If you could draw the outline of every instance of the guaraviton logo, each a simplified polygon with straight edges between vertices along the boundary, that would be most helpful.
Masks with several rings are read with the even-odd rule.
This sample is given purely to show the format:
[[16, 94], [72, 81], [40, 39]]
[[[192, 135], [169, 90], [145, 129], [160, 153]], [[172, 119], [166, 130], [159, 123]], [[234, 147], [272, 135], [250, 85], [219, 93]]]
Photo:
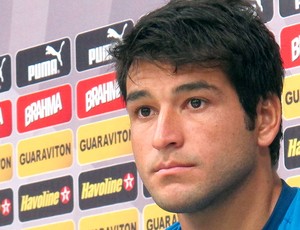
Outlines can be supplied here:
[[67, 122], [71, 119], [72, 113], [72, 102], [71, 85], [64, 85], [58, 87], [38, 92], [20, 97], [17, 101], [17, 113], [18, 123], [17, 127], [19, 132], [25, 132], [58, 124], [62, 123]]
[[45, 81], [67, 75], [69, 74], [71, 66], [70, 59], [70, 40], [67, 38], [62, 39], [24, 50], [18, 52], [16, 57], [17, 73], [17, 86], [22, 87], [40, 82]]
[[77, 150], [78, 160], [80, 164], [83, 164], [110, 159], [126, 155], [132, 154], [131, 140], [131, 136], [130, 123], [128, 115], [123, 116], [94, 123], [90, 123], [82, 126], [77, 129]]
[[290, 177], [286, 178], [286, 181], [289, 186], [294, 187], [300, 187], [300, 176], [298, 175], [297, 175]]
[[105, 113], [114, 111], [125, 108], [125, 105], [121, 96], [120, 90], [117, 82], [116, 77], [114, 72], [85, 80], [79, 82], [77, 86], [77, 113], [79, 118], [83, 118]]
[[117, 42], [123, 39], [123, 37], [126, 33], [132, 29], [134, 21], [130, 20], [125, 21], [110, 25], [105, 27], [90, 31], [79, 34], [76, 38], [76, 66], [78, 71], [82, 71], [93, 68], [105, 65], [111, 63], [112, 58], [109, 54], [109, 49]]
[[283, 117], [286, 119], [291, 119], [300, 117], [300, 75], [296, 75], [292, 76], [289, 76], [285, 77], [284, 81], [284, 85], [282, 95], [282, 103]]
[[178, 218], [177, 214], [168, 212], [160, 208], [160, 207], [155, 204], [151, 204], [146, 206], [145, 206], [143, 211], [144, 221], [144, 228], [142, 228], [146, 230], [161, 229], [165, 229], [173, 224], [178, 221]]
[[63, 177], [54, 179], [26, 185], [21, 186], [19, 190], [19, 217], [21, 222], [52, 216], [58, 215], [71, 212], [73, 209], [73, 180], [71, 176], [67, 176]]
[[0, 182], [5, 181], [7, 181], [11, 179], [13, 174], [13, 148], [12, 144], [8, 143], [10, 144], [5, 144], [1, 145], [0, 143]]
[[87, 209], [124, 202], [129, 201], [136, 199], [137, 195], [137, 187], [136, 183], [137, 177], [136, 167], [134, 163], [130, 162], [125, 164], [115, 166], [82, 173], [79, 177], [79, 205], [82, 210]]
[[68, 129], [56, 132], [50, 133], [40, 136], [36, 136], [28, 139], [24, 139], [19, 142], [17, 146], [18, 172], [19, 176], [22, 177], [30, 176], [43, 173], [48, 173], [52, 171], [69, 167], [72, 165], [73, 157], [73, 135], [72, 130]]
[[59, 222], [48, 224], [43, 224], [39, 226], [32, 227], [24, 229], [25, 230], [72, 230], [76, 229], [75, 226], [75, 222], [74, 224], [73, 220], [66, 220], [68, 221]]
[[139, 229], [139, 213], [137, 209], [135, 208], [132, 208], [124, 210], [119, 210], [115, 212], [111, 212], [99, 215], [90, 216], [82, 218], [79, 223], [79, 229], [84, 230], [92, 229], [99, 230], [135, 230]]

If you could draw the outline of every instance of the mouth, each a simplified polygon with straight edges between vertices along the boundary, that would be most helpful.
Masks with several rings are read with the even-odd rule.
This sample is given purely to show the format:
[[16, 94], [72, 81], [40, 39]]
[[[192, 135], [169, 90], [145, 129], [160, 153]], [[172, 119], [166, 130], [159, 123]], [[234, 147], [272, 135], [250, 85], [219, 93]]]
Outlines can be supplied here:
[[190, 169], [194, 167], [194, 165], [185, 163], [173, 162], [164, 162], [166, 163], [161, 163], [156, 166], [154, 170], [155, 173], [176, 173], [183, 172]]

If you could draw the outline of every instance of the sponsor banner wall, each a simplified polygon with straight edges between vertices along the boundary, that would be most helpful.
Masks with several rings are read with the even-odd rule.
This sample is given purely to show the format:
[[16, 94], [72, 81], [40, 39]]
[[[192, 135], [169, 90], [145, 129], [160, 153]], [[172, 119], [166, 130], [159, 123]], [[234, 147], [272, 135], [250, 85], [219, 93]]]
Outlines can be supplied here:
[[[1, 25], [0, 48], [0, 229], [79, 229], [86, 230], [97, 229], [101, 230], [112, 229], [163, 229], [177, 221], [177, 215], [163, 211], [156, 205], [139, 177], [132, 155], [129, 119], [116, 82], [114, 68], [107, 50], [125, 35], [143, 14], [165, 4], [166, 0], [130, 0], [80, 1], [67, 0], [21, 1], [0, 1], [0, 21]], [[280, 176], [293, 186], [300, 186], [300, 0], [257, 0], [255, 4], [263, 12], [263, 20], [273, 32], [280, 46], [286, 72], [282, 101], [283, 121], [283, 139], [278, 169]]]

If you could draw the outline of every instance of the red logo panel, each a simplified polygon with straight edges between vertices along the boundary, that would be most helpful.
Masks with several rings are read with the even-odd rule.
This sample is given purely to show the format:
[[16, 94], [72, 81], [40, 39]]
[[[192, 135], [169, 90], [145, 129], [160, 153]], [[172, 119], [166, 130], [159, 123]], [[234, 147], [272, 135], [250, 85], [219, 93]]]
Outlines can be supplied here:
[[72, 98], [71, 89], [70, 85], [64, 85], [59, 87], [23, 96], [18, 99], [17, 104], [17, 117], [18, 121], [17, 123], [18, 131], [21, 133], [42, 128], [59, 124], [67, 122], [71, 119], [72, 113]]
[[117, 83], [115, 73], [113, 72], [93, 78], [85, 80], [79, 82], [77, 86], [77, 113], [79, 118], [83, 118], [92, 116], [113, 111], [125, 108], [125, 105], [122, 98], [119, 87]]
[[12, 105], [10, 101], [8, 100], [0, 102], [0, 138], [5, 137], [11, 135], [12, 131]]
[[281, 55], [284, 63], [284, 67], [286, 68], [290, 68], [298, 66], [300, 66], [300, 24], [299, 24], [284, 28], [281, 32], [280, 36], [281, 44]]

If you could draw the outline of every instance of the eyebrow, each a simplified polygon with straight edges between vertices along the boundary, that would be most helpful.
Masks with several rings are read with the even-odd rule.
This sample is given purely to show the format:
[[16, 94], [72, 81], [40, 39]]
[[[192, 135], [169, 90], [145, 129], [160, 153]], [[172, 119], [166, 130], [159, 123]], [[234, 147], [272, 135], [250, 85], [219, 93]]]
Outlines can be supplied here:
[[216, 91], [220, 91], [217, 87], [208, 83], [204, 81], [196, 81], [198, 82], [193, 82], [184, 84], [177, 87], [173, 90], [174, 94], [177, 94], [183, 92], [197, 90], [204, 89]]
[[[204, 89], [216, 91], [220, 91], [218, 88], [213, 85], [206, 83], [208, 82], [202, 81], [196, 81], [198, 82], [193, 82], [184, 84], [177, 87], [173, 90], [173, 94], [178, 94], [183, 92], [187, 92], [197, 90]], [[126, 103], [131, 102], [137, 100], [141, 98], [147, 97], [151, 97], [150, 93], [148, 91], [144, 90], [137, 90], [128, 94], [126, 98]]]
[[126, 103], [137, 100], [140, 98], [146, 97], [150, 97], [150, 94], [145, 90], [136, 90], [138, 91], [134, 91], [128, 94], [126, 98]]

